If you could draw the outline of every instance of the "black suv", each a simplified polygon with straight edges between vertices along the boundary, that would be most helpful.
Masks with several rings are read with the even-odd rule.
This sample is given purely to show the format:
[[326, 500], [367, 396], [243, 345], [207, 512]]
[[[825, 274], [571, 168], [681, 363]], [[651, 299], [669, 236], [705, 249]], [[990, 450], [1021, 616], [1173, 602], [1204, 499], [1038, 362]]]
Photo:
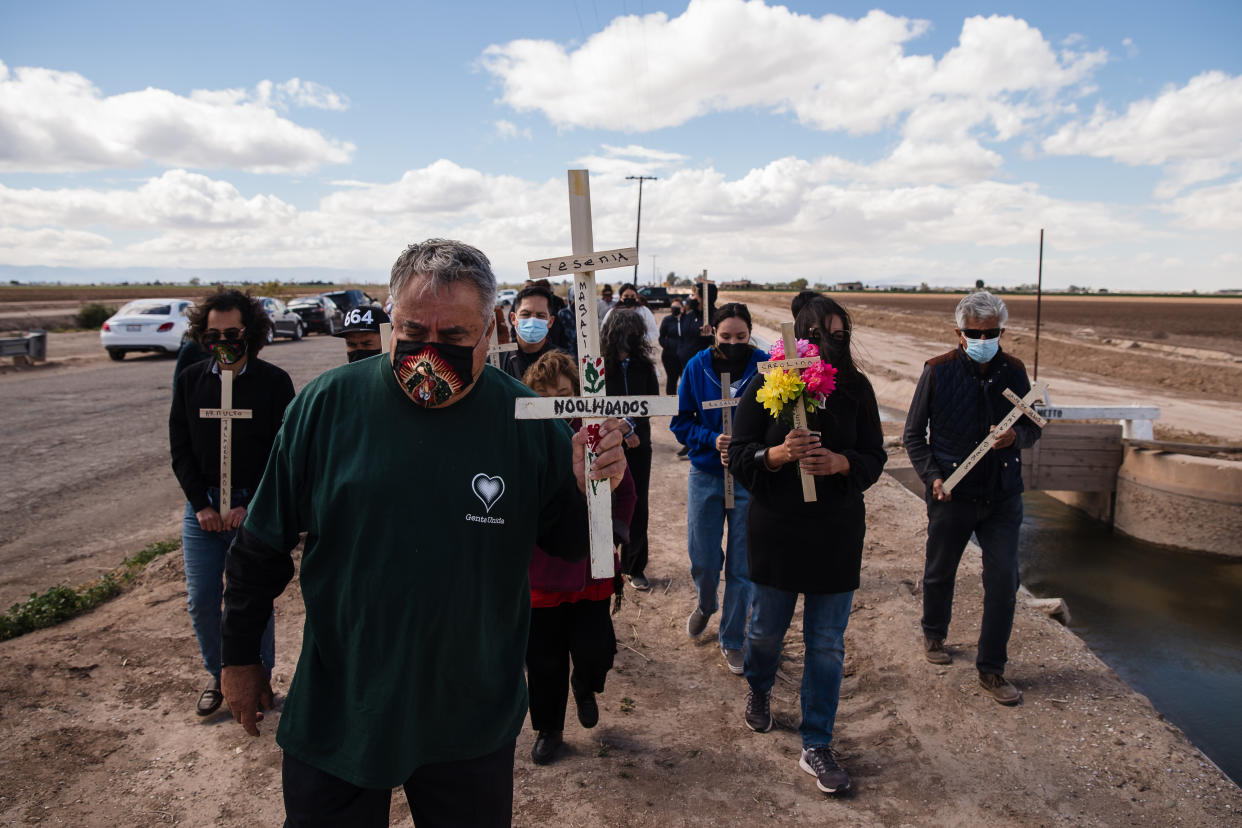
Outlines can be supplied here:
[[637, 291], [645, 299], [649, 308], [665, 308], [670, 307], [672, 300], [678, 300], [685, 301], [689, 294], [669, 292], [664, 286], [646, 286]]
[[342, 313], [346, 315], [355, 308], [369, 306], [378, 308], [382, 307], [381, 303], [360, 289], [347, 289], [321, 294], [332, 300], [333, 303], [341, 309]]

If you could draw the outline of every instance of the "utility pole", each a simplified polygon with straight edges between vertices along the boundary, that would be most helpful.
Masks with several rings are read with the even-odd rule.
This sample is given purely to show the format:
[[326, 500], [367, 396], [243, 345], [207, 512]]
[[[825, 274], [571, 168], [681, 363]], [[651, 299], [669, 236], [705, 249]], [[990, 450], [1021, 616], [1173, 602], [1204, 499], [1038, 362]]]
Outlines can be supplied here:
[[[643, 182], [646, 180], [658, 180], [655, 176], [627, 176], [626, 180], [639, 180], [639, 193], [636, 232], [635, 248], [639, 249], [639, 239], [641, 228], [641, 207]], [[634, 268], [634, 281], [636, 288], [639, 282], [638, 275], [638, 261], [636, 256]]]

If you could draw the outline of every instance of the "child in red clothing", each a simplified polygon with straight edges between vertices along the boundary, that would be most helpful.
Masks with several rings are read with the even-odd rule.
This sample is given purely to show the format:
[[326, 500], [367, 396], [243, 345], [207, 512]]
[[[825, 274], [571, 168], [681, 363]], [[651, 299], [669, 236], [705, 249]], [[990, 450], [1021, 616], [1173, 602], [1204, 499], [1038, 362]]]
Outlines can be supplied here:
[[[553, 557], [535, 547], [529, 571], [532, 606], [526, 665], [530, 700], [531, 723], [537, 734], [531, 756], [536, 765], [551, 762], [561, 744], [569, 690], [573, 691], [579, 721], [584, 728], [594, 728], [599, 716], [595, 694], [603, 691], [606, 675], [613, 663], [617, 645], [609, 611], [610, 598], [621, 593], [620, 559], [614, 550], [614, 578], [591, 579], [588, 560], [569, 562]], [[522, 381], [542, 396], [576, 396], [579, 388], [575, 361], [565, 353], [548, 352], [528, 369]], [[638, 497], [629, 470], [612, 494], [614, 545], [618, 546], [629, 538], [629, 523]], [[575, 431], [581, 427], [581, 421], [572, 421]]]

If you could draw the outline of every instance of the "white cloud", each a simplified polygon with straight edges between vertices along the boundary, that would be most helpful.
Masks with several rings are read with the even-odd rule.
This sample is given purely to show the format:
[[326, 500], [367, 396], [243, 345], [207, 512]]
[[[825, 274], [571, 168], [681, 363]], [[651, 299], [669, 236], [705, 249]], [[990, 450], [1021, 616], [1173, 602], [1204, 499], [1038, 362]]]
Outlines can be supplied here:
[[1043, 142], [1043, 149], [1053, 155], [1086, 155], [1112, 159], [1128, 165], [1169, 165], [1166, 179], [1157, 191], [1159, 197], [1168, 197], [1192, 184], [1221, 177], [1242, 165], [1242, 78], [1211, 70], [1196, 76], [1181, 88], [1167, 87], [1158, 97], [1133, 102], [1122, 116], [1099, 106], [1088, 121], [1066, 124]]
[[504, 140], [511, 140], [519, 138], [527, 140], [532, 140], [532, 131], [528, 128], [520, 128], [515, 124], [510, 121], [501, 119], [495, 122], [496, 131], [498, 136]]
[[1169, 202], [1164, 210], [1176, 217], [1181, 225], [1194, 229], [1220, 231], [1237, 233], [1242, 232], [1242, 178], [1238, 178], [1225, 184], [1202, 188]]
[[33, 67], [10, 69], [0, 62], [0, 171], [51, 172], [135, 167], [149, 161], [168, 167], [231, 168], [258, 173], [307, 172], [323, 165], [349, 162], [355, 148], [351, 143], [334, 140], [280, 116], [275, 107], [304, 106], [334, 109], [345, 107], [344, 99], [325, 87], [296, 79], [276, 85], [264, 80], [253, 93], [242, 90], [195, 90], [188, 97], [155, 87], [106, 97], [81, 74]]

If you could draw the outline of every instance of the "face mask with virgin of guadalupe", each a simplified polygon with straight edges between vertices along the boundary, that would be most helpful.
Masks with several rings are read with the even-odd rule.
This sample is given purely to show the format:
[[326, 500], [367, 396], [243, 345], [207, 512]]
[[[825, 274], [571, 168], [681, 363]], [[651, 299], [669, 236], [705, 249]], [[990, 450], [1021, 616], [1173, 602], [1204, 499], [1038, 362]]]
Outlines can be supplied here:
[[247, 349], [246, 340], [239, 338], [220, 338], [210, 345], [211, 353], [220, 365], [225, 366], [233, 365], [245, 356]]
[[393, 347], [394, 356], [392, 366], [398, 383], [415, 404], [428, 408], [440, 406], [473, 382], [474, 347], [431, 342], [414, 342], [406, 340], [397, 340]]

